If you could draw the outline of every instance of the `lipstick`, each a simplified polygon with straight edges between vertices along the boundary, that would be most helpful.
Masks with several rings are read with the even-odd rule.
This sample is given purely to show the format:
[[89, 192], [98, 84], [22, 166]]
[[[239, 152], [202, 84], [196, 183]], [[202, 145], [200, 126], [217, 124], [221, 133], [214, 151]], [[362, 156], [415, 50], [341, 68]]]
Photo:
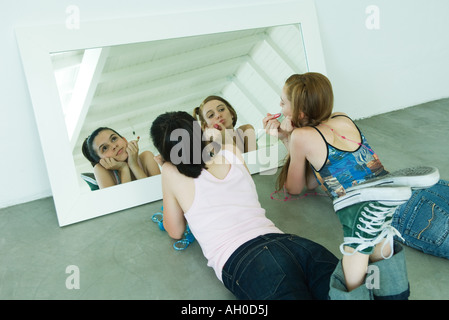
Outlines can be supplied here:
[[276, 119], [280, 117], [281, 115], [281, 113], [276, 113], [278, 114], [274, 114], [271, 119]]

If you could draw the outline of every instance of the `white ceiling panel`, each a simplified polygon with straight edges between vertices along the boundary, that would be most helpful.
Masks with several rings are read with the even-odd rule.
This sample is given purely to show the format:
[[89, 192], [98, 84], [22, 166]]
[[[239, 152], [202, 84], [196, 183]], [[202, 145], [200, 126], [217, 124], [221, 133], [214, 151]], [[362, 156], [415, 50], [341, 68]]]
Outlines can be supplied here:
[[[155, 151], [149, 139], [148, 132], [152, 122], [158, 115], [167, 111], [185, 110], [190, 113], [206, 97], [213, 94], [221, 95], [233, 105], [239, 116], [238, 125], [250, 123], [257, 129], [261, 127], [261, 119], [268, 112], [275, 112], [279, 110], [279, 97], [284, 81], [290, 74], [308, 72], [301, 33], [300, 25], [291, 25], [270, 28], [256, 29], [150, 42], [116, 46], [102, 52], [105, 62], [96, 66], [100, 70], [100, 74], [91, 85], [94, 91], [80, 131], [73, 144], [73, 156], [79, 172], [90, 172], [92, 168], [81, 152], [82, 142], [92, 131], [101, 126], [111, 127], [129, 140], [141, 137], [139, 144], [140, 149]], [[66, 109], [74, 98], [72, 94], [84, 56], [88, 50], [81, 50], [72, 52], [53, 54], [52, 59], [63, 106]]]

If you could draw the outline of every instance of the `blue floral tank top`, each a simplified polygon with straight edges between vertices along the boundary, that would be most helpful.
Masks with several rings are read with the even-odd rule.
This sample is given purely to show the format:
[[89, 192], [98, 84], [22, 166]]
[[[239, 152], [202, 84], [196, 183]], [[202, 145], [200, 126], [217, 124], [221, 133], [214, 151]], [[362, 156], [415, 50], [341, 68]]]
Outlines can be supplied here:
[[[326, 193], [333, 199], [340, 197], [346, 194], [346, 189], [350, 187], [376, 177], [384, 175], [388, 173], [385, 169], [377, 156], [369, 145], [365, 137], [354, 123], [360, 133], [361, 143], [356, 142], [339, 135], [342, 138], [353, 142], [359, 144], [359, 148], [354, 151], [347, 151], [341, 150], [329, 144], [326, 140], [321, 132], [314, 126], [325, 142], [327, 146], [327, 159], [323, 166], [317, 171], [312, 165], [316, 179]], [[338, 135], [332, 128], [331, 130]]]

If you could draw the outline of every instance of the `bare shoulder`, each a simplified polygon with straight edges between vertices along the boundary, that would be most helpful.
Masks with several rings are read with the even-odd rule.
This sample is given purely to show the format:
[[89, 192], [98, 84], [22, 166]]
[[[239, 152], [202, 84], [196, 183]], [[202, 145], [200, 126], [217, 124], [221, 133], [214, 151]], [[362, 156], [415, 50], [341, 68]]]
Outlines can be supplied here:
[[223, 150], [226, 150], [233, 153], [242, 163], [245, 163], [243, 156], [240, 150], [231, 145], [223, 145]]
[[169, 162], [165, 162], [162, 167], [162, 176], [165, 177], [176, 178], [182, 176], [183, 176], [178, 170], [176, 167], [176, 166]]
[[[330, 119], [323, 124], [329, 124], [329, 125], [337, 130], [349, 130], [354, 131], [355, 128], [353, 119], [345, 113], [341, 112], [335, 112], [337, 113], [333, 113]], [[357, 133], [357, 130], [354, 132]]]
[[174, 189], [183, 188], [188, 184], [193, 183], [193, 178], [187, 176], [179, 172], [178, 168], [176, 166], [169, 162], [165, 162], [162, 167], [161, 174], [162, 172], [162, 180], [165, 181], [171, 185]]
[[310, 161], [318, 150], [324, 149], [325, 143], [323, 139], [318, 131], [312, 127], [295, 128], [291, 135], [291, 140], [290, 151], [292, 155], [298, 155], [306, 156]]
[[292, 142], [294, 141], [299, 143], [303, 143], [310, 142], [310, 139], [316, 136], [317, 132], [314, 128], [310, 127], [303, 127], [299, 128], [295, 128], [292, 132], [291, 136]]
[[141, 159], [154, 158], [154, 154], [150, 151], [146, 150], [148, 151], [143, 151], [139, 156]]
[[140, 159], [142, 163], [153, 163], [154, 161], [154, 154], [150, 151], [143, 151], [143, 152], [139, 154], [139, 159]]
[[93, 167], [94, 174], [100, 188], [104, 188], [115, 185], [116, 181], [113, 172], [110, 170], [105, 169], [105, 168], [99, 163]]
[[110, 171], [105, 168], [99, 163], [97, 163], [94, 167], [93, 169], [95, 176], [102, 176], [106, 174], [109, 175], [110, 173]]
[[240, 126], [238, 129], [243, 131], [244, 132], [248, 130], [249, 129], [255, 130], [254, 129], [254, 127], [250, 124], [247, 124]]
[[178, 187], [184, 188], [186, 183], [188, 180], [192, 179], [180, 173], [176, 166], [169, 162], [165, 162], [162, 167], [161, 174], [162, 184], [167, 188], [173, 190], [177, 190], [180, 188]]
[[349, 116], [345, 113], [341, 112], [334, 112], [331, 116], [331, 117], [338, 116], [344, 116], [348, 117]]

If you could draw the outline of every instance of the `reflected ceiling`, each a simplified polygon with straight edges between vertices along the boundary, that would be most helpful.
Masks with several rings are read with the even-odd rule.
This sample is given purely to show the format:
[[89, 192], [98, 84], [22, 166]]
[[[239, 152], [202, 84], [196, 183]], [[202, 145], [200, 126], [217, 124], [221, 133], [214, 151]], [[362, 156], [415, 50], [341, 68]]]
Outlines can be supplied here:
[[[148, 131], [152, 122], [158, 115], [167, 111], [184, 110], [190, 113], [208, 95], [220, 95], [229, 101], [238, 112], [238, 126], [249, 122], [257, 129], [261, 128], [261, 120], [267, 112], [275, 112], [279, 110], [279, 98], [284, 81], [291, 73], [302, 73], [308, 71], [301, 33], [300, 25], [288, 25], [276, 27], [256, 29], [126, 45], [53, 54], [52, 59], [62, 104], [66, 114], [77, 104], [84, 110], [75, 119], [78, 125], [73, 131], [72, 149], [76, 167], [78, 172], [89, 172], [93, 169], [81, 153], [81, 143], [96, 127], [105, 126], [113, 128], [129, 140], [141, 137], [139, 144], [140, 149], [155, 151], [149, 139]], [[87, 77], [83, 77], [85, 69], [90, 70]], [[83, 85], [89, 87], [83, 91], [78, 89]]]

